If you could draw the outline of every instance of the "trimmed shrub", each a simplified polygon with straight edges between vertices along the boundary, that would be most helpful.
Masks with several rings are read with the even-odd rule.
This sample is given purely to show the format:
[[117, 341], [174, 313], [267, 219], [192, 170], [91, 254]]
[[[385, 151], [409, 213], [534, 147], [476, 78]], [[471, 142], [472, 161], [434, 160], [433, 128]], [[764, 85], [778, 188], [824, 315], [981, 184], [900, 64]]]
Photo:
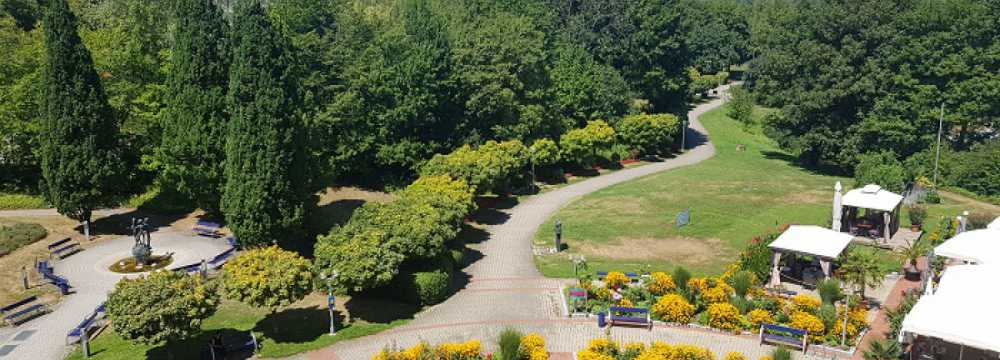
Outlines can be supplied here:
[[979, 229], [983, 229], [987, 227], [990, 222], [994, 219], [994, 217], [982, 212], [977, 212], [969, 215], [967, 221], [968, 229], [972, 230]]
[[44, 238], [48, 235], [47, 230], [41, 225], [34, 223], [13, 223], [6, 225], [0, 225], [0, 256], [5, 255], [18, 249], [24, 246], [35, 242]]
[[736, 307], [728, 303], [716, 303], [709, 305], [707, 312], [708, 316], [708, 326], [719, 329], [735, 331], [740, 329], [742, 323], [739, 311]]
[[545, 343], [544, 338], [540, 335], [535, 333], [531, 333], [520, 338], [520, 346], [519, 351], [522, 359], [533, 360], [548, 360], [548, 353], [545, 348]]
[[647, 288], [651, 294], [658, 296], [664, 295], [677, 289], [677, 286], [670, 275], [662, 272], [653, 272], [651, 275], [651, 281], [647, 284]]
[[592, 121], [588, 121], [587, 126], [583, 128], [570, 130], [561, 136], [559, 144], [562, 152], [562, 156], [564, 160], [577, 163], [584, 166], [590, 166], [594, 165], [600, 161], [599, 155], [610, 150], [615, 141], [615, 130], [603, 120], [596, 120]]
[[837, 279], [827, 279], [818, 283], [816, 287], [823, 304], [833, 304], [837, 301], [839, 301], [843, 296], [840, 283]]
[[755, 309], [750, 311], [747, 315], [748, 320], [754, 328], [760, 328], [761, 324], [768, 323], [775, 323], [774, 318], [770, 312], [764, 309]]
[[815, 312], [821, 303], [820, 299], [814, 296], [804, 293], [793, 296], [791, 300], [795, 306], [797, 310], [803, 311], [811, 313]]
[[671, 114], [659, 114], [651, 115], [644, 114], [640, 115], [632, 115], [624, 117], [617, 125], [616, 131], [621, 142], [628, 146], [630, 150], [634, 150], [642, 154], [656, 154], [668, 149], [672, 145], [674, 138], [680, 131], [680, 122], [676, 116]]
[[606, 287], [615, 289], [620, 288], [631, 281], [623, 272], [612, 271], [607, 274], [604, 280]]
[[687, 290], [687, 286], [688, 282], [691, 278], [690, 272], [683, 267], [678, 266], [673, 273], [673, 280], [677, 285], [679, 289], [683, 290]]
[[555, 141], [546, 138], [542, 138], [533, 142], [530, 148], [530, 157], [535, 166], [541, 167], [554, 165], [561, 160], [559, 149]]
[[772, 360], [791, 360], [791, 354], [789, 350], [783, 346], [779, 346], [773, 350], [770, 356]]
[[825, 326], [821, 319], [820, 319], [814, 315], [801, 311], [794, 311], [790, 316], [789, 326], [795, 328], [807, 330], [811, 341], [822, 341], [825, 328]]
[[396, 298], [412, 303], [422, 305], [431, 305], [436, 304], [446, 299], [449, 294], [450, 288], [450, 274], [442, 270], [434, 270], [430, 271], [405, 272], [398, 275], [386, 286], [377, 290], [377, 293]]

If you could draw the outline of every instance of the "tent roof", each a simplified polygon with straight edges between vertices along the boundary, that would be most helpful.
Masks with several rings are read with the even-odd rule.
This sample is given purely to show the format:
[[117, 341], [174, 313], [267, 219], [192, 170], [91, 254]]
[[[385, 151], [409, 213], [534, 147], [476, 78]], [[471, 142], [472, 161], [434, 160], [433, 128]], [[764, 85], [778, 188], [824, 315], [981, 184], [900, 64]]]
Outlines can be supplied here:
[[962, 232], [934, 248], [935, 255], [983, 264], [1000, 264], [1000, 230], [994, 229], [981, 229]]
[[837, 258], [849, 244], [853, 240], [853, 236], [814, 225], [792, 225], [768, 246], [771, 248], [780, 251], [784, 251], [815, 255], [828, 258]]
[[869, 184], [862, 188], [852, 189], [845, 194], [842, 200], [842, 205], [847, 206], [885, 211], [893, 211], [899, 204], [903, 200], [903, 196], [886, 190], [875, 184]]
[[901, 332], [939, 338], [948, 342], [985, 350], [1000, 351], [1000, 338], [995, 335], [995, 326], [1000, 320], [1000, 312], [995, 311], [995, 300], [1000, 294], [998, 287], [986, 285], [996, 281], [1000, 274], [1000, 265], [956, 265], [945, 270], [936, 294], [922, 296], [903, 321]]
[[987, 227], [987, 228], [992, 229], [1000, 230], [1000, 216], [999, 216], [991, 222]]

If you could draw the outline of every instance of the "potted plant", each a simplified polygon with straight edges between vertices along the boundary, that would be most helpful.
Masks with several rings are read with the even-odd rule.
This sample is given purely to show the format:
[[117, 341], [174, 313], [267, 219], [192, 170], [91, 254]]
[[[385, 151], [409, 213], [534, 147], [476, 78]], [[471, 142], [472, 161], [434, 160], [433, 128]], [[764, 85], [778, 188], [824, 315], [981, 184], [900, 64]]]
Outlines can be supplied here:
[[904, 261], [903, 270], [907, 279], [918, 280], [921, 273], [917, 265], [918, 259], [924, 256], [928, 253], [929, 249], [925, 241], [921, 241], [921, 239], [918, 239], [898, 249], [900, 256]]
[[925, 219], [926, 219], [927, 213], [926, 207], [918, 204], [913, 204], [908, 209], [908, 215], [911, 225], [911, 230], [916, 231], [920, 230]]

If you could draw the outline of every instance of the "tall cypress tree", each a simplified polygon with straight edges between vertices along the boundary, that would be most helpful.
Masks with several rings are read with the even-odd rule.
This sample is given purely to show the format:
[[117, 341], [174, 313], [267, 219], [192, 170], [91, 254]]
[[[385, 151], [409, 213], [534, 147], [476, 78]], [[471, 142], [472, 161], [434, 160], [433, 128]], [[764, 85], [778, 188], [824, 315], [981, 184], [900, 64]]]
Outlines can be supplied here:
[[175, 5], [176, 31], [172, 54], [172, 68], [168, 78], [167, 113], [163, 127], [162, 145], [159, 150], [159, 157], [163, 165], [161, 175], [164, 183], [189, 197], [200, 207], [210, 212], [217, 212], [220, 208], [220, 194], [223, 184], [223, 165], [225, 157], [225, 136], [227, 123], [226, 104], [229, 58], [226, 41], [228, 27], [221, 10], [209, 0], [178, 0]]
[[232, 32], [233, 56], [230, 70], [229, 89], [230, 118], [226, 147], [225, 181], [222, 209], [231, 228], [243, 246], [252, 246], [276, 241], [289, 240], [301, 235], [308, 176], [306, 172], [304, 154], [304, 137], [301, 120], [296, 111], [300, 101], [296, 89], [298, 85], [294, 75], [292, 54], [284, 37], [271, 23], [259, 0], [237, 0], [234, 7]]
[[62, 214], [80, 221], [89, 221], [93, 210], [98, 207], [112, 205], [119, 199], [124, 167], [122, 163], [118, 139], [119, 125], [110, 106], [88, 50], [82, 42], [77, 32], [77, 19], [71, 11], [66, 0], [48, 0], [43, 19], [47, 62], [45, 77], [45, 90], [46, 110], [40, 141], [45, 194], [47, 199]]

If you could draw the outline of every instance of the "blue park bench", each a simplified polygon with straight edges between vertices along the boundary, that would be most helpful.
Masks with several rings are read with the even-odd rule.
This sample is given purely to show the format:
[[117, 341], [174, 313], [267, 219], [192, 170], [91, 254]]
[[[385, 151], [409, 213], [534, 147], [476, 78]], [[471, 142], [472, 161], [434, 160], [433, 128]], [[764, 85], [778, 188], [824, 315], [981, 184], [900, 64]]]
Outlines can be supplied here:
[[178, 272], [182, 272], [188, 274], [194, 273], [199, 271], [201, 266], [201, 262], [198, 262], [187, 265], [186, 265], [179, 267], [173, 269], [173, 271]]
[[74, 241], [70, 238], [64, 238], [64, 239], [54, 242], [48, 245], [49, 255], [50, 259], [54, 255], [60, 259], [64, 258], [82, 250], [78, 241]]
[[[640, 274], [633, 272], [624, 272], [625, 276], [629, 278], [632, 282], [640, 278], [641, 276]], [[603, 279], [607, 276], [608, 272], [606, 271], [598, 271], [597, 274], [599, 279]]]
[[103, 302], [77, 326], [68, 332], [66, 340], [67, 345], [80, 341], [81, 337], [87, 333], [92, 328], [98, 324], [100, 317], [106, 314], [105, 304]]
[[54, 274], [53, 269], [48, 263], [48, 261], [40, 261], [37, 265], [37, 269], [40, 274], [48, 281], [55, 286], [58, 287], [63, 295], [68, 295], [71, 287], [66, 279]]
[[220, 223], [204, 220], [198, 220], [195, 226], [192, 231], [198, 235], [207, 237], [216, 238], [221, 237], [221, 234], [219, 230], [221, 227]]
[[617, 324], [636, 325], [647, 327], [650, 331], [652, 328], [652, 323], [649, 310], [645, 308], [624, 307], [616, 306], [611, 306], [609, 309], [610, 321], [611, 327]]
[[29, 320], [47, 311], [48, 307], [45, 305], [37, 302], [37, 296], [30, 296], [14, 303], [5, 306], [0, 309], [0, 313], [2, 313], [4, 322], [13, 325], [19, 324]]
[[768, 343], [791, 346], [801, 349], [805, 354], [808, 346], [808, 330], [794, 328], [773, 324], [765, 324], [761, 325], [759, 336], [761, 344]]

